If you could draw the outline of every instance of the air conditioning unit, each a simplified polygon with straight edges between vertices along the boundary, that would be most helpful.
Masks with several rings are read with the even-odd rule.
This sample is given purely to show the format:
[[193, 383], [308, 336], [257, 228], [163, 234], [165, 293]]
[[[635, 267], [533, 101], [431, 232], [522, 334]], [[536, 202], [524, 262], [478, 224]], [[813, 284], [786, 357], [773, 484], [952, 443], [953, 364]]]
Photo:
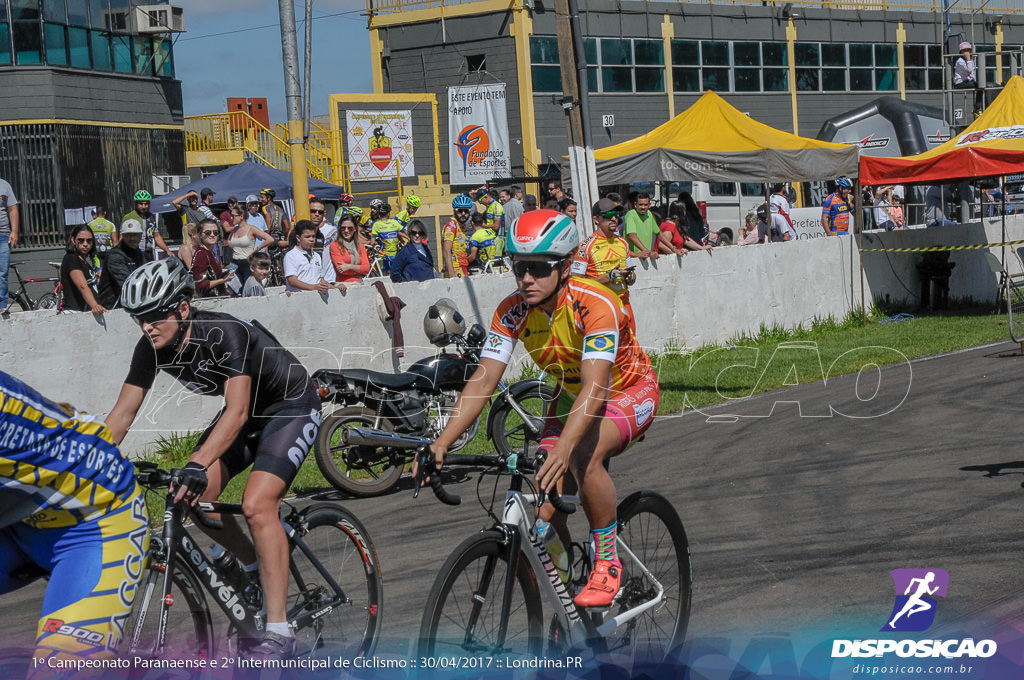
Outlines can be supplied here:
[[139, 5], [132, 8], [130, 21], [132, 33], [152, 34], [184, 32], [183, 9], [172, 5]]
[[192, 181], [190, 175], [153, 175], [153, 195], [157, 196], [172, 192], [188, 184]]

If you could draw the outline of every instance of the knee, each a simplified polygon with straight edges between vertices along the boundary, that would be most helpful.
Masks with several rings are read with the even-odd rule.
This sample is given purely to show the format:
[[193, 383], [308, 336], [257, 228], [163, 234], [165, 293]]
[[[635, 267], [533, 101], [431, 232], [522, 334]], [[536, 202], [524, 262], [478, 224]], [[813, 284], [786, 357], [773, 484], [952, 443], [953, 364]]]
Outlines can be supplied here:
[[278, 504], [274, 498], [266, 498], [256, 495], [252, 496], [248, 495], [243, 499], [242, 506], [243, 514], [247, 522], [252, 529], [273, 525], [279, 521], [279, 515]]

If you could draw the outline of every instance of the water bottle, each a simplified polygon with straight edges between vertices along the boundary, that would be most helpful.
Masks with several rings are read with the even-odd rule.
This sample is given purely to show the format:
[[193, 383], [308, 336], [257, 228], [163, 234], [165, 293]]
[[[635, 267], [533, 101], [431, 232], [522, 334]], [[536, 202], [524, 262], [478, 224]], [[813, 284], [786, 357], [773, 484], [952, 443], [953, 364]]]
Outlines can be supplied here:
[[242, 566], [234, 555], [230, 551], [224, 550], [220, 555], [213, 560], [213, 565], [227, 583], [233, 587], [240, 596], [249, 583], [249, 580]]
[[536, 531], [544, 545], [556, 569], [559, 576], [563, 582], [568, 582], [570, 577], [569, 571], [570, 567], [568, 554], [554, 526], [538, 518], [535, 524]]

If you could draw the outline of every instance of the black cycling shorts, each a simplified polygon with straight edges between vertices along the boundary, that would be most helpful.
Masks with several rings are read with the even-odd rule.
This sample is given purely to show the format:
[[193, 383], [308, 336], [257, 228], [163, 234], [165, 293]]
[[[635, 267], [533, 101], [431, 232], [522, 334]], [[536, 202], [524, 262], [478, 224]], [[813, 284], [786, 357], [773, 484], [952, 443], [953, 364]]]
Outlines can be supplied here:
[[[310, 448], [316, 440], [321, 422], [321, 402], [314, 386], [310, 382], [310, 388], [300, 398], [280, 401], [265, 408], [248, 418], [241, 431], [220, 459], [226, 465], [230, 478], [235, 476], [252, 464], [252, 470], [271, 473], [290, 485]], [[197, 445], [196, 450], [205, 442], [223, 414], [223, 409], [202, 435]]]

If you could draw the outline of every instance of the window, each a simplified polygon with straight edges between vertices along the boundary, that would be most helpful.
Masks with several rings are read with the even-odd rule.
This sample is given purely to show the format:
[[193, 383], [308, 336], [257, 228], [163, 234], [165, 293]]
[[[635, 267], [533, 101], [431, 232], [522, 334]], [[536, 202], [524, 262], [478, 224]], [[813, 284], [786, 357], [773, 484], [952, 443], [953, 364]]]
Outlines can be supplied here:
[[41, 37], [38, 22], [14, 22], [13, 29], [14, 46], [17, 65], [37, 65], [42, 63], [41, 50]]
[[664, 68], [649, 68], [637, 67], [634, 72], [636, 92], [665, 92], [665, 72]]
[[634, 40], [634, 63], [638, 65], [664, 65], [665, 62], [664, 57], [663, 42], [659, 40]]
[[70, 65], [79, 68], [91, 68], [88, 32], [85, 28], [70, 27], [67, 29], [68, 39], [68, 46], [70, 58]]
[[744, 197], [763, 197], [765, 193], [765, 188], [763, 184], [759, 183], [751, 183], [748, 182], [744, 183], [740, 183], [740, 194]]
[[701, 47], [702, 61], [703, 65], [714, 66], [730, 66], [729, 51], [729, 43], [716, 41], [701, 41]]
[[557, 38], [548, 37], [532, 36], [530, 40], [531, 63], [536, 64], [559, 64]]
[[560, 67], [556, 66], [532, 66], [532, 81], [534, 92], [562, 92], [562, 88]]
[[823, 66], [841, 66], [845, 67], [847, 65], [846, 52], [846, 44], [827, 44], [823, 43], [821, 46], [821, 61]]
[[[89, 27], [89, 0], [67, 0], [67, 6], [68, 24], [74, 26], [85, 27]], [[93, 0], [94, 10], [97, 14], [102, 14], [101, 3], [97, 0]]]
[[478, 73], [486, 71], [486, 55], [482, 54], [476, 55], [467, 55], [465, 58], [468, 72], [473, 73]]
[[601, 64], [606, 66], [617, 65], [631, 65], [633, 61], [632, 51], [629, 40], [621, 39], [601, 39], [600, 44]]
[[57, 24], [47, 23], [44, 26], [44, 34], [46, 45], [46, 63], [52, 65], [67, 65], [68, 61], [66, 45], [65, 26]]
[[788, 65], [788, 51], [786, 43], [761, 43], [763, 63], [766, 66], [784, 66]]
[[117, 72], [126, 73], [133, 73], [131, 36], [125, 35], [121, 35], [115, 34], [111, 36], [114, 56], [114, 67]]
[[43, 17], [45, 21], [65, 24], [67, 19], [66, 14], [65, 0], [46, 0], [43, 4]]
[[92, 51], [93, 67], [98, 70], [109, 71], [113, 69], [111, 54], [111, 43], [109, 34], [104, 31], [94, 30], [90, 32], [90, 39]]
[[736, 67], [749, 66], [761, 66], [761, 54], [760, 43], [752, 42], [737, 42], [733, 44], [734, 54], [734, 63]]
[[12, 62], [12, 55], [10, 49], [10, 36], [9, 25], [5, 22], [0, 22], [0, 65], [10, 65]]
[[154, 75], [152, 44], [151, 39], [145, 36], [136, 36], [133, 41], [134, 46], [135, 64], [135, 69], [136, 73], [147, 75]]
[[602, 90], [605, 92], [633, 92], [632, 69], [620, 67], [602, 67]]
[[155, 63], [156, 75], [170, 78], [174, 78], [172, 42], [161, 38], [156, 38], [155, 41], [157, 55]]
[[795, 43], [795, 58], [796, 66], [801, 67], [813, 66], [816, 67], [821, 65], [820, 58], [820, 49], [818, 43]]
[[676, 92], [697, 92], [701, 91], [700, 68], [673, 68], [673, 90]]
[[[944, 65], [941, 54], [941, 45], [907, 44], [904, 48], [904, 54], [906, 86], [907, 90], [941, 90], [943, 86], [943, 77]], [[894, 89], [898, 89], [898, 74], [895, 69], [887, 69], [880, 75], [884, 85], [892, 84]], [[876, 54], [876, 58], [886, 62], [892, 59], [884, 54]]]
[[708, 182], [710, 196], [736, 196], [736, 184], [733, 182]]
[[673, 66], [680, 66], [687, 65], [700, 66], [700, 62], [699, 43], [695, 41], [673, 40], [671, 46]]

